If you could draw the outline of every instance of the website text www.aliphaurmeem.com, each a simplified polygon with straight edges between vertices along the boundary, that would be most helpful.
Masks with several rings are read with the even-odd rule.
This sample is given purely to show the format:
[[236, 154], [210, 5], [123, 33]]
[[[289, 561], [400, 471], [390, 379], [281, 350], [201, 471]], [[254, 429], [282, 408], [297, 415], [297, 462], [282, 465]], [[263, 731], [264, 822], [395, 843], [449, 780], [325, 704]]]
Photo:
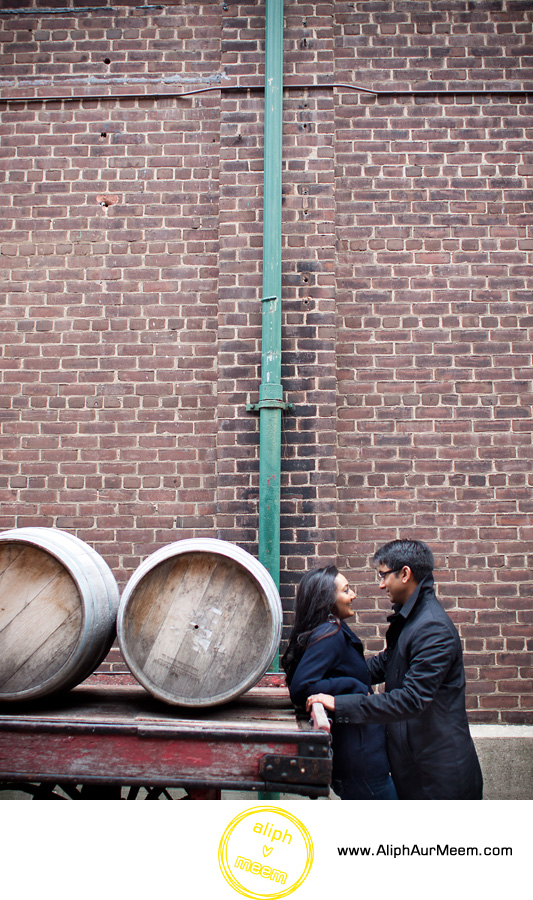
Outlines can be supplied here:
[[488, 847], [454, 846], [447, 844], [437, 844], [433, 846], [423, 846], [415, 843], [410, 845], [403, 845], [381, 844], [375, 848], [364, 846], [351, 846], [337, 847], [338, 855], [347, 857], [354, 856], [358, 857], [381, 856], [392, 858], [411, 857], [451, 857], [460, 856], [473, 857], [504, 856], [511, 857], [513, 852], [511, 847]]

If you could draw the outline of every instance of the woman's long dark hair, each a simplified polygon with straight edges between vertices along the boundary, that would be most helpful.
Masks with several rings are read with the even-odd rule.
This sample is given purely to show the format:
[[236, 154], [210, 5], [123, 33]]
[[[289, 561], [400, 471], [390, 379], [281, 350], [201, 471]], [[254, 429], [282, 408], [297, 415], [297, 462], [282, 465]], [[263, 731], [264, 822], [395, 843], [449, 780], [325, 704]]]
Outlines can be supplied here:
[[332, 634], [340, 628], [340, 622], [333, 613], [336, 601], [336, 589], [335, 580], [339, 572], [335, 566], [331, 565], [314, 569], [306, 573], [299, 582], [296, 595], [294, 624], [290, 636], [287, 648], [282, 658], [281, 663], [286, 674], [287, 684], [290, 684], [297, 666], [304, 652], [311, 633], [320, 625], [328, 621], [332, 622]]

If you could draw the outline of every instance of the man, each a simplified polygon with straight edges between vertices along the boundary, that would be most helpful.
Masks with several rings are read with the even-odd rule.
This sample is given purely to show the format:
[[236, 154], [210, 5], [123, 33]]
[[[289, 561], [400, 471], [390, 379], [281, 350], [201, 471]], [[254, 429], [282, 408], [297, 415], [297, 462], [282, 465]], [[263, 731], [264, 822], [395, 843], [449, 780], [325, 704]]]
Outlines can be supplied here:
[[437, 599], [434, 588], [432, 551], [425, 543], [412, 540], [396, 540], [382, 546], [372, 558], [380, 586], [390, 598], [394, 612], [388, 619], [390, 624], [386, 636], [386, 650], [368, 660], [372, 683], [385, 682], [385, 693], [330, 696], [325, 694], [311, 695], [306, 702], [309, 710], [313, 702], [322, 702], [326, 709], [334, 712], [336, 723], [386, 723], [390, 765], [399, 799], [414, 800], [482, 800], [482, 776], [475, 748], [470, 735], [465, 706], [465, 677], [460, 638], [455, 627]]

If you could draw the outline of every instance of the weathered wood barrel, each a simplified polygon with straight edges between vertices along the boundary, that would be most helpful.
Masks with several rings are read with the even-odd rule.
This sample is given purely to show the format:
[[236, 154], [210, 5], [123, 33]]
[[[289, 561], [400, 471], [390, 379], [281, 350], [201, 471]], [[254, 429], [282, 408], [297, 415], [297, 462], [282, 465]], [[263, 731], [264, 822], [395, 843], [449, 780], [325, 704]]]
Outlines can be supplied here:
[[206, 707], [222, 704], [242, 694], [256, 683], [266, 671], [278, 648], [281, 634], [282, 611], [279, 593], [268, 571], [252, 556], [240, 547], [217, 539], [202, 538], [182, 540], [168, 545], [155, 552], [142, 563], [130, 579], [121, 597], [117, 622], [118, 641], [127, 664], [135, 678], [155, 697], [167, 703], [188, 707]]
[[35, 699], [62, 690], [69, 689], [87, 678], [105, 658], [116, 636], [116, 617], [120, 596], [116, 581], [108, 565], [96, 551], [77, 537], [55, 528], [28, 527], [0, 532], [0, 701]]

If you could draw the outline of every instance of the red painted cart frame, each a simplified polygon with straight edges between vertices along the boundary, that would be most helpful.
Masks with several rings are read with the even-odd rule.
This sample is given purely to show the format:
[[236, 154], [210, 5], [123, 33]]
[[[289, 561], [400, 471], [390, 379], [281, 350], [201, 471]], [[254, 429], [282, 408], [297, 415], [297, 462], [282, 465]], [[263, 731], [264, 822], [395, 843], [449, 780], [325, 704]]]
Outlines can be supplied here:
[[132, 786], [134, 799], [137, 787], [146, 787], [155, 799], [154, 789], [184, 788], [190, 799], [219, 799], [221, 790], [279, 792], [315, 797], [328, 795], [331, 778], [331, 745], [328, 721], [321, 706], [314, 707], [311, 718], [295, 716], [285, 687], [256, 687], [225, 706], [202, 709], [177, 708], [162, 704], [138, 686], [83, 685], [61, 696], [27, 704], [4, 704], [0, 706], [0, 782], [13, 788], [22, 783], [35, 783], [42, 796], [55, 784], [72, 793], [72, 786], [84, 786], [75, 795], [81, 799], [118, 798], [117, 788]]

